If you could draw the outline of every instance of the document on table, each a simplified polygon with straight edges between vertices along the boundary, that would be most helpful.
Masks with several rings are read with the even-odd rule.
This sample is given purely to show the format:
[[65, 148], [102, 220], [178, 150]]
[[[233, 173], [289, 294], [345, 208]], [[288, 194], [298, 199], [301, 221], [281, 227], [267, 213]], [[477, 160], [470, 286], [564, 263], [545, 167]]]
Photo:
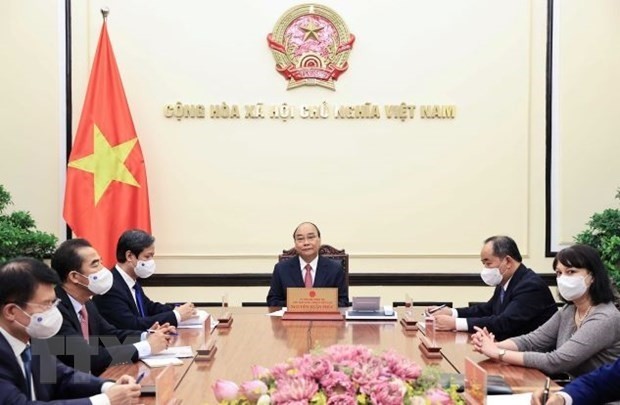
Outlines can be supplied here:
[[195, 356], [191, 346], [178, 346], [176, 347], [171, 347], [161, 352], [147, 356], [141, 359], [141, 360], [150, 367], [163, 367], [169, 365], [183, 365], [181, 358], [190, 358]]
[[267, 316], [278, 317], [282, 317], [286, 311], [287, 309], [287, 307], [283, 307], [283, 308], [277, 311], [276, 311], [266, 314]]
[[504, 395], [487, 395], [487, 405], [529, 405], [531, 402], [532, 393], [520, 393], [522, 394]]
[[179, 322], [177, 328], [180, 329], [197, 329], [202, 328], [205, 320], [208, 315], [207, 311], [201, 310], [197, 310], [197, 316], [187, 319], [183, 321]]
[[146, 364], [146, 365], [152, 368], [164, 367], [170, 365], [182, 365], [183, 361], [175, 357], [164, 357], [162, 358], [144, 358], [140, 360]]
[[161, 352], [144, 357], [144, 359], [151, 359], [172, 358], [189, 358], [194, 357], [194, 353], [191, 346], [173, 346]]

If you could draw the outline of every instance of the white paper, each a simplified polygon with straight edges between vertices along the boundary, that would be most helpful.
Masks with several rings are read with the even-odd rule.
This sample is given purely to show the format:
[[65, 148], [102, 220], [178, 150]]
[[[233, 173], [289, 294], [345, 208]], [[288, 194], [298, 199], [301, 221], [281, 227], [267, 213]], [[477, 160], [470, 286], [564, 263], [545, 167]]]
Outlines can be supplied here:
[[267, 316], [278, 317], [282, 317], [288, 308], [284, 307], [283, 308], [277, 311], [276, 311], [266, 314]]
[[145, 358], [140, 360], [146, 364], [146, 365], [152, 368], [163, 367], [170, 365], [182, 365], [183, 361], [175, 357], [164, 357], [162, 358]]
[[487, 405], [529, 405], [531, 402], [532, 393], [520, 393], [522, 394], [504, 395], [487, 395]]
[[191, 346], [174, 346], [155, 354], [152, 354], [143, 358], [144, 359], [151, 359], [172, 358], [190, 358], [195, 356], [192, 350]]
[[207, 311], [201, 310], [197, 310], [197, 316], [187, 319], [183, 321], [179, 322], [177, 328], [181, 329], [186, 328], [200, 328], [203, 326], [204, 322], [208, 315]]

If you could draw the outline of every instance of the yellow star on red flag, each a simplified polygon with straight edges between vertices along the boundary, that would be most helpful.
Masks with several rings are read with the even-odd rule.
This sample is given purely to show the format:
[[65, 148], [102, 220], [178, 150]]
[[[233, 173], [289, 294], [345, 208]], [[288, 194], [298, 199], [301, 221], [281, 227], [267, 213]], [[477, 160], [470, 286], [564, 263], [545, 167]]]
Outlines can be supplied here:
[[97, 125], [93, 125], [94, 147], [94, 151], [91, 155], [69, 162], [68, 166], [88, 172], [93, 173], [94, 177], [94, 195], [95, 206], [99, 201], [112, 181], [116, 181], [133, 186], [140, 187], [140, 185], [128, 169], [124, 162], [136, 143], [137, 137], [112, 147]]

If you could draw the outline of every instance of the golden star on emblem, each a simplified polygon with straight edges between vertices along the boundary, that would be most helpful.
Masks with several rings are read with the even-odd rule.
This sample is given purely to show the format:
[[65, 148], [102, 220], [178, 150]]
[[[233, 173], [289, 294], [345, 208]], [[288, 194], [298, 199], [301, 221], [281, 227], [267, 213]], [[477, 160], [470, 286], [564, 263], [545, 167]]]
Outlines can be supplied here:
[[304, 27], [300, 27], [305, 33], [303, 41], [305, 42], [309, 37], [313, 37], [314, 39], [318, 41], [319, 40], [317, 34], [320, 31], [325, 27], [323, 26], [317, 26], [313, 20], [309, 20], [311, 21]]
[[94, 125], [94, 151], [91, 155], [69, 162], [68, 166], [94, 174], [95, 204], [97, 204], [112, 181], [116, 181], [140, 188], [140, 185], [124, 163], [137, 141], [137, 137], [125, 142], [112, 147], [97, 125]]

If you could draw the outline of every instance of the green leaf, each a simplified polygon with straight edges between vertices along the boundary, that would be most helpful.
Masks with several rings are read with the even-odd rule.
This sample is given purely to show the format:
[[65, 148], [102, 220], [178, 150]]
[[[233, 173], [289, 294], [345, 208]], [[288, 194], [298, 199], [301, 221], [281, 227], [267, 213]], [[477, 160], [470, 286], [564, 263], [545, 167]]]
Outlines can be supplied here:
[[[51, 255], [55, 248], [58, 240], [56, 236], [52, 234], [43, 232], [36, 229], [36, 223], [29, 212], [21, 211], [14, 211], [13, 213], [0, 215], [0, 263], [18, 256], [29, 256], [41, 260]], [[3, 213], [7, 206], [12, 204], [11, 197], [4, 187], [0, 184], [0, 213]]]

